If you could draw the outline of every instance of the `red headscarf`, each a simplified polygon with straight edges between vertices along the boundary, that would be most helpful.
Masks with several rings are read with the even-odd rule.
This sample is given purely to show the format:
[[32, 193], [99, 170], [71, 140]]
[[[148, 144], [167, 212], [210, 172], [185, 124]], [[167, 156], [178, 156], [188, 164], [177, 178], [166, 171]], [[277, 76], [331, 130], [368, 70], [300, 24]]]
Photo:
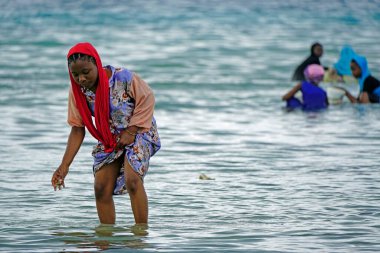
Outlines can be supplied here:
[[109, 99], [109, 84], [107, 75], [102, 66], [102, 63], [96, 49], [89, 43], [86, 42], [82, 43], [78, 43], [70, 49], [67, 55], [67, 60], [72, 54], [79, 53], [91, 56], [95, 59], [98, 72], [98, 82], [95, 99], [95, 108], [94, 110], [96, 127], [94, 126], [90, 110], [87, 104], [87, 101], [85, 96], [81, 90], [80, 85], [76, 82], [72, 76], [70, 69], [69, 72], [72, 88], [78, 110], [86, 127], [92, 135], [95, 138], [103, 144], [106, 152], [112, 152], [116, 144], [114, 135], [110, 132], [109, 117]]

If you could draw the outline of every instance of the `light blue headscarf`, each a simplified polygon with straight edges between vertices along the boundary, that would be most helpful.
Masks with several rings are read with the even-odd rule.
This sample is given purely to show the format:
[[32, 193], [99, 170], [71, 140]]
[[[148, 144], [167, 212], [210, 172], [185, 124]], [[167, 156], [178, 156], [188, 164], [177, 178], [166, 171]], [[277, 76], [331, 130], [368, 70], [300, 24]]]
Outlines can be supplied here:
[[363, 91], [364, 83], [365, 79], [369, 76], [371, 75], [370, 71], [368, 67], [366, 58], [363, 56], [361, 56], [356, 54], [352, 57], [352, 61], [353, 60], [358, 64], [361, 69], [361, 77], [358, 79], [360, 87], [360, 91]]
[[350, 64], [353, 57], [356, 54], [350, 45], [344, 45], [341, 50], [340, 53], [340, 57], [338, 61], [333, 65], [339, 75], [347, 75], [351, 76], [352, 74], [350, 67]]

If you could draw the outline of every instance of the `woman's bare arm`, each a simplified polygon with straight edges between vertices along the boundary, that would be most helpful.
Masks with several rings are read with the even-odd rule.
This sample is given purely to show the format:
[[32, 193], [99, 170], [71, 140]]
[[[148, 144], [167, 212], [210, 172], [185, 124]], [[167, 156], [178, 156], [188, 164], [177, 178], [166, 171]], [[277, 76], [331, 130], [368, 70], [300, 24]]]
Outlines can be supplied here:
[[83, 127], [77, 127], [73, 126], [69, 135], [65, 152], [61, 163], [54, 173], [51, 180], [52, 185], [56, 191], [57, 188], [60, 189], [62, 185], [64, 188], [64, 179], [69, 171], [69, 167], [74, 159], [82, 144], [85, 136], [85, 128]]
[[286, 101], [287, 100], [294, 96], [301, 88], [302, 84], [300, 83], [298, 83], [298, 84], [294, 86], [291, 90], [282, 97], [282, 100]]

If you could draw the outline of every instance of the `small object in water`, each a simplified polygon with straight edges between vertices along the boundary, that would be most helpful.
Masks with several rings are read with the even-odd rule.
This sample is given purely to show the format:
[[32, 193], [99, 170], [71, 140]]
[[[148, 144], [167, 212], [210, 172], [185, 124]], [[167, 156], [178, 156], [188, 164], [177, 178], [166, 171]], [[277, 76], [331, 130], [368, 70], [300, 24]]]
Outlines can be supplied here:
[[199, 177], [200, 180], [214, 180], [214, 178], [211, 178], [206, 175], [207, 174], [201, 173]]

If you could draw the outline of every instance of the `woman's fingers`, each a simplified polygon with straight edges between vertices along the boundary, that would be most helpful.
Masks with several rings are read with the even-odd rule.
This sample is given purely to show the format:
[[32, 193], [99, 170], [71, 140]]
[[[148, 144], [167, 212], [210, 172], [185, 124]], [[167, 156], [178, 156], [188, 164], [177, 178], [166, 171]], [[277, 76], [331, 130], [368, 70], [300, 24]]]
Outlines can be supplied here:
[[53, 187], [56, 192], [57, 189], [61, 190], [63, 186], [64, 187], [65, 187], [63, 175], [62, 175], [60, 170], [58, 169], [54, 172], [51, 182]]
[[57, 179], [56, 184], [54, 185], [54, 189], [56, 192], [56, 189], [60, 190], [65, 187], [64, 180], [62, 178], [58, 178], [60, 179]]
[[131, 145], [135, 140], [135, 136], [130, 135], [127, 133], [123, 132], [116, 136], [116, 150], [118, 150], [122, 149], [126, 146]]

